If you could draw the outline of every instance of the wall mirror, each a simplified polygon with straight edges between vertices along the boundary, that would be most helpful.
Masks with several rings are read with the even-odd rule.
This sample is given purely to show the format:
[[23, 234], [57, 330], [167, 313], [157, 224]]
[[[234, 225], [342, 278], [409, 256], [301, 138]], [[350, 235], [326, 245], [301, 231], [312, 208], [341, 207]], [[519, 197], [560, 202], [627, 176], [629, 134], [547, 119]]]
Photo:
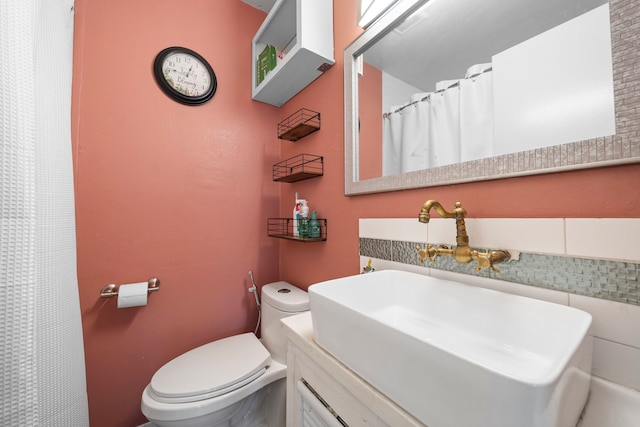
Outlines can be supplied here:
[[640, 35], [630, 27], [640, 16], [630, 0], [522, 0], [516, 2], [460, 0], [400, 0], [346, 48], [344, 53], [345, 169], [345, 195], [354, 195], [604, 166], [640, 161], [640, 110], [633, 95], [640, 86], [637, 45]]

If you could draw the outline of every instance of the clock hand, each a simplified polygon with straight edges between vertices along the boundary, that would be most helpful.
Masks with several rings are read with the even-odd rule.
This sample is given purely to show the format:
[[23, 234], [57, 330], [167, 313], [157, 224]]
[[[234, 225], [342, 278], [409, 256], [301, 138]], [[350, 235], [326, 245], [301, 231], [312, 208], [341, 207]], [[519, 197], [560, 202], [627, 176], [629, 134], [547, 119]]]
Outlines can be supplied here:
[[188, 73], [185, 73], [181, 71], [179, 71], [176, 69], [167, 69], [171, 72], [173, 72], [187, 76], [188, 76]]

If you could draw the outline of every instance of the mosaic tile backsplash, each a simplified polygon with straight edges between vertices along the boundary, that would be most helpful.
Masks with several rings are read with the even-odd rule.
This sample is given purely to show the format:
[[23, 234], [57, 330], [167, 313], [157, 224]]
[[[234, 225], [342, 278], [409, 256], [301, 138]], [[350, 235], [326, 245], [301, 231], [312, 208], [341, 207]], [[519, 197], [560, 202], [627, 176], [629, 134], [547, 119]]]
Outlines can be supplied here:
[[[420, 263], [416, 250], [416, 246], [426, 247], [425, 243], [368, 238], [359, 238], [360, 255], [380, 259], [459, 273], [472, 275], [582, 295], [636, 305], [640, 305], [639, 288], [640, 264], [636, 263], [521, 252], [518, 260], [496, 265], [501, 273], [496, 273], [487, 268], [479, 272], [475, 272], [475, 262], [467, 264], [459, 264], [451, 257], [437, 257], [434, 263], [427, 261]], [[473, 248], [484, 251], [488, 248]]]

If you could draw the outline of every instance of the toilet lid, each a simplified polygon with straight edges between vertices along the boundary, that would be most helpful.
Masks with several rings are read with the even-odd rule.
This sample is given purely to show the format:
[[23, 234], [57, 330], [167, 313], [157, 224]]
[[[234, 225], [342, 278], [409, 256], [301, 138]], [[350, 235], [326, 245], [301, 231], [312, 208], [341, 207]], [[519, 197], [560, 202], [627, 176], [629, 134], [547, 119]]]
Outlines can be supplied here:
[[159, 369], [152, 378], [150, 388], [158, 401], [170, 403], [190, 402], [207, 399], [227, 393], [243, 386], [263, 374], [271, 362], [271, 355], [252, 332], [226, 338], [209, 343], [183, 354], [172, 360]]

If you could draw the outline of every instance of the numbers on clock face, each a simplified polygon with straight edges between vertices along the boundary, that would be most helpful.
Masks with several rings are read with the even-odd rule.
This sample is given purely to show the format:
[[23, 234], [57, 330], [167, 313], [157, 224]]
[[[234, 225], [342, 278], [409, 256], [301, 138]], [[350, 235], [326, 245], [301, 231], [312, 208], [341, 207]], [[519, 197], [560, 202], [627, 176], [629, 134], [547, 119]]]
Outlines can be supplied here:
[[184, 95], [192, 97], [197, 97], [206, 93], [211, 87], [211, 77], [205, 65], [198, 59], [191, 55], [180, 52], [176, 52], [166, 56], [162, 64], [162, 71], [165, 79], [170, 86], [176, 91]]

